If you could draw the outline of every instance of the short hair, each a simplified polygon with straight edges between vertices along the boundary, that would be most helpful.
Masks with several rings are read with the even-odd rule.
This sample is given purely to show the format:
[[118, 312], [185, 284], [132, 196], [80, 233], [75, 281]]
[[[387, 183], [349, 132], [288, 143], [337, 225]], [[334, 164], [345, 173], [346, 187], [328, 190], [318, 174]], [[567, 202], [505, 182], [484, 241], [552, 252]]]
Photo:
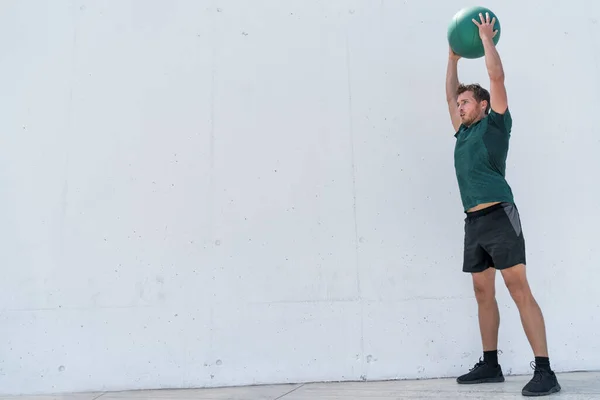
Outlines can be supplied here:
[[491, 107], [490, 102], [490, 95], [488, 91], [480, 85], [475, 83], [476, 84], [460, 84], [456, 92], [457, 96], [465, 92], [470, 91], [473, 93], [473, 96], [478, 103], [484, 100], [487, 101], [487, 106], [485, 112], [486, 116], [488, 114]]

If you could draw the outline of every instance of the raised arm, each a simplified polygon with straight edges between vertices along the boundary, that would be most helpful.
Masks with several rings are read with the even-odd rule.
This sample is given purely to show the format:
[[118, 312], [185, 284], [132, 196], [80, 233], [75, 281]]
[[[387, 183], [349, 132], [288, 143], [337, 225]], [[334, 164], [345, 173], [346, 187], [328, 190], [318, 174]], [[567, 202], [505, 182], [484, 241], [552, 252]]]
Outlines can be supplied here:
[[456, 93], [459, 85], [457, 67], [459, 58], [450, 48], [447, 68], [446, 81], [446, 94], [449, 112], [455, 133], [459, 129], [461, 122], [457, 104], [457, 95]]
[[505, 86], [505, 75], [500, 57], [493, 40], [498, 31], [494, 30], [495, 18], [491, 20], [488, 12], [485, 17], [480, 13], [480, 21], [472, 20], [478, 26], [480, 35], [485, 51], [485, 62], [490, 80], [490, 91], [491, 109], [500, 114], [504, 114], [508, 107], [507, 94]]

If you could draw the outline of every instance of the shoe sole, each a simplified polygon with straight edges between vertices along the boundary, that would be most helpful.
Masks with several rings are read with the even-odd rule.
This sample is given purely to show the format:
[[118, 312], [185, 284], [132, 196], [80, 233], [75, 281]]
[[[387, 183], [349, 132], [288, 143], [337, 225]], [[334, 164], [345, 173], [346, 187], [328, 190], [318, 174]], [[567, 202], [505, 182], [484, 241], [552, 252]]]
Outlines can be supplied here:
[[504, 375], [500, 377], [488, 378], [478, 379], [480, 380], [464, 381], [456, 381], [460, 384], [472, 384], [493, 383], [501, 383], [505, 381]]
[[550, 395], [556, 393], [557, 393], [561, 390], [561, 386], [560, 385], [556, 385], [548, 391], [539, 393], [540, 392], [531, 392], [524, 390], [522, 391], [522, 395], [525, 396], [532, 397], [536, 397]]

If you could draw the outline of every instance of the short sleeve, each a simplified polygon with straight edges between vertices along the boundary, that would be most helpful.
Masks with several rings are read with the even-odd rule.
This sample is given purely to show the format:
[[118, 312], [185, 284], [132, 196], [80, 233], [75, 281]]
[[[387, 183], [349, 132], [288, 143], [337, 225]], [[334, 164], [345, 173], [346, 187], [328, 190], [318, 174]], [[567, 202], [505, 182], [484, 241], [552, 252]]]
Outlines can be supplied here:
[[508, 107], [502, 115], [498, 113], [491, 109], [488, 117], [491, 123], [497, 127], [501, 130], [507, 133], [510, 133], [512, 128], [512, 118]]
[[458, 129], [454, 136], [456, 138], [458, 138], [458, 135], [463, 132], [466, 128], [464, 124], [461, 124]]

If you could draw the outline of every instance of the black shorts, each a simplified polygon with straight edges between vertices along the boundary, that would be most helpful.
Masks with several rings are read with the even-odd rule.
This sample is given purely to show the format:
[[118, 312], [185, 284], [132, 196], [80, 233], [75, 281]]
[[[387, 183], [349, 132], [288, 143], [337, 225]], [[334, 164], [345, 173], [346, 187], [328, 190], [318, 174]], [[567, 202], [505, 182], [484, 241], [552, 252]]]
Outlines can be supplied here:
[[481, 272], [490, 267], [501, 270], [526, 262], [525, 244], [519, 215], [516, 205], [509, 203], [503, 202], [484, 209], [468, 213], [465, 222], [464, 255], [463, 271], [468, 273]]

